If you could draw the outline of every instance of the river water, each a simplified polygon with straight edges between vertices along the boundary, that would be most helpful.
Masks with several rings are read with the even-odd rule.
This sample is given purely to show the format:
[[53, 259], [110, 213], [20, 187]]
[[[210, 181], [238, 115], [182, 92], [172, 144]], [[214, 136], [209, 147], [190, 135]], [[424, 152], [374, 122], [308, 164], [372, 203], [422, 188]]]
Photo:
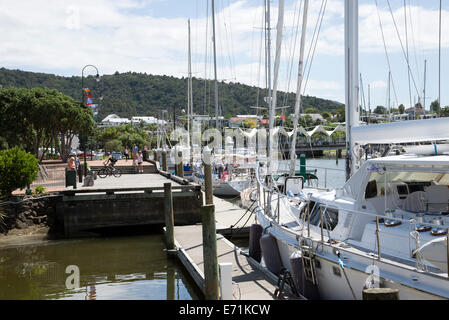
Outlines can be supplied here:
[[[185, 270], [175, 259], [168, 256], [164, 250], [165, 246], [164, 237], [159, 231], [150, 235], [132, 231], [120, 236], [105, 236], [97, 238], [65, 240], [53, 240], [38, 244], [4, 248], [0, 249], [0, 299], [24, 299], [28, 300], [43, 299], [94, 299], [123, 300], [127, 299], [140, 300], [201, 300], [201, 295]], [[344, 160], [340, 159], [337, 166], [335, 159], [307, 159], [307, 167], [332, 168], [337, 170], [327, 170], [327, 176], [324, 180], [324, 171], [318, 169], [320, 187], [326, 179], [327, 188], [340, 187], [344, 182]]]
[[[168, 257], [164, 250], [164, 239], [162, 234], [126, 236], [107, 237], [76, 240], [56, 240], [42, 244], [0, 249], [0, 299], [64, 299], [89, 300], [93, 299], [124, 300], [130, 299], [137, 300], [199, 300], [198, 292], [189, 277], [173, 258]], [[79, 285], [75, 279], [79, 273]]]

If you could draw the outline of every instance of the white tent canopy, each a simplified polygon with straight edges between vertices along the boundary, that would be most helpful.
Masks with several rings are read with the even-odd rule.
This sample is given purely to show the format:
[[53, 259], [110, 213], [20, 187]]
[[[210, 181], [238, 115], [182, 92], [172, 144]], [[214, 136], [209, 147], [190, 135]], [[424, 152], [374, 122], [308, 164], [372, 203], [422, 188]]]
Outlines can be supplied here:
[[[333, 135], [336, 132], [345, 132], [345, 127], [340, 124], [332, 130], [326, 130], [321, 124], [308, 131], [302, 126], [297, 129], [297, 133], [305, 136], [306, 137], [312, 137], [316, 133], [320, 132], [323, 133], [329, 137]], [[238, 127], [239, 133], [242, 133], [245, 138], [252, 138], [256, 135], [259, 130], [264, 130], [268, 133], [266, 129], [258, 129], [254, 128], [246, 131]], [[275, 127], [273, 131], [273, 135], [277, 134], [281, 134], [288, 137], [292, 137], [294, 130], [288, 131], [283, 127]]]

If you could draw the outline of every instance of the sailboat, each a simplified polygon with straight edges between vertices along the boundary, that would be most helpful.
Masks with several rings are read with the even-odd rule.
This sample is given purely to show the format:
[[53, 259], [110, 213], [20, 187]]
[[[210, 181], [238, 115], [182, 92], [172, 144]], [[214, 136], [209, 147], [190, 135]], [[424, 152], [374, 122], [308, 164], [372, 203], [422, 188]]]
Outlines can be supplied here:
[[[231, 196], [236, 197], [240, 195], [240, 191], [250, 186], [247, 177], [248, 171], [244, 168], [238, 168], [235, 162], [231, 164], [225, 164], [221, 155], [212, 153], [211, 157], [213, 173], [212, 171], [213, 193], [214, 195], [223, 196]], [[216, 59], [216, 48], [215, 25], [215, 13], [214, 0], [212, 0], [212, 18], [214, 65], [214, 83], [215, 117], [215, 128], [221, 132], [221, 127], [219, 111], [218, 94], [217, 68]], [[192, 181], [204, 187], [205, 183], [204, 178], [204, 174], [202, 170], [202, 164], [199, 160], [195, 163], [193, 163]], [[238, 156], [238, 152], [235, 152], [234, 156]], [[228, 157], [233, 155], [227, 155]]]
[[260, 239], [262, 254], [261, 262], [275, 275], [285, 277], [287, 273], [292, 276], [298, 293], [307, 299], [363, 299], [363, 289], [374, 288], [389, 288], [397, 291], [401, 299], [449, 299], [449, 234], [449, 156], [437, 148], [430, 154], [406, 154], [366, 160], [362, 164], [358, 151], [361, 145], [374, 143], [383, 144], [449, 140], [449, 119], [445, 118], [407, 121], [366, 126], [359, 126], [358, 85], [358, 1], [345, 0], [345, 40], [347, 160], [347, 181], [342, 188], [331, 190], [305, 187], [302, 178], [294, 175], [286, 178], [283, 192], [279, 192], [270, 181], [270, 172], [265, 166], [256, 169], [258, 187], [255, 212], [259, 226], [263, 233]]

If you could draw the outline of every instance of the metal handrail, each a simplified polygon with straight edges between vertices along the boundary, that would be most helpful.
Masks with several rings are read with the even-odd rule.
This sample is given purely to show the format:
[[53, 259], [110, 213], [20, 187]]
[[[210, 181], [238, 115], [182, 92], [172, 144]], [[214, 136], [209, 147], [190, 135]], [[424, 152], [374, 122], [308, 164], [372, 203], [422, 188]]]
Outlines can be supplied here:
[[[378, 254], [378, 259], [381, 260], [380, 234], [379, 225], [379, 218], [386, 219], [386, 215], [379, 214], [375, 213], [358, 211], [350, 209], [344, 209], [344, 211], [350, 213], [367, 215], [376, 218], [376, 238]], [[295, 200], [310, 201], [310, 199], [304, 197], [304, 195], [295, 197], [292, 197], [287, 194], [284, 194], [274, 189], [271, 189], [264, 185], [260, 179], [259, 171], [260, 170], [256, 169], [256, 177], [258, 184], [263, 187], [264, 193], [264, 202], [265, 204], [265, 191], [276, 193], [278, 194], [278, 201], [280, 201], [280, 198], [286, 198], [291, 200]], [[428, 226], [434, 228], [445, 228], [441, 225], [425, 222], [420, 222], [420, 225]], [[391, 217], [390, 220], [400, 221], [406, 223], [412, 223], [415, 219], [404, 219], [396, 217]], [[310, 212], [307, 212], [307, 217], [308, 221], [307, 225], [308, 231], [308, 235], [310, 238]], [[323, 242], [324, 237], [323, 230], [323, 223], [321, 222], [321, 241]], [[449, 227], [445, 227], [448, 231], [446, 235], [447, 243], [449, 244]], [[322, 205], [326, 208], [334, 208], [324, 203], [320, 203], [320, 210]], [[449, 246], [447, 252], [447, 258], [449, 262]], [[322, 211], [320, 211], [320, 222], [322, 220]], [[280, 210], [278, 213], [278, 222], [280, 218]], [[264, 204], [264, 210], [267, 208]], [[280, 226], [279, 222], [277, 224]], [[449, 268], [448, 271], [449, 274]]]

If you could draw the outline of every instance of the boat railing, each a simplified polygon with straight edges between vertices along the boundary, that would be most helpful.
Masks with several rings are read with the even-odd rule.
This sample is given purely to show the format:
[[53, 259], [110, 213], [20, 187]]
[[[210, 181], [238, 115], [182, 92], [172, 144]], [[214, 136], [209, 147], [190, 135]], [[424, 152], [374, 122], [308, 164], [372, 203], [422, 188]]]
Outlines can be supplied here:
[[[380, 221], [387, 220], [404, 223], [409, 225], [409, 234], [408, 240], [410, 258], [416, 257], [416, 263], [419, 264], [419, 258], [411, 248], [411, 241], [415, 241], [417, 250], [419, 239], [417, 228], [418, 226], [426, 226], [435, 229], [445, 229], [446, 233], [441, 236], [446, 235], [446, 239], [448, 268], [449, 273], [449, 226], [421, 221], [412, 218], [406, 219], [399, 217], [390, 215], [391, 210], [387, 209], [384, 214], [362, 211], [358, 211], [346, 208], [342, 210], [350, 214], [371, 216], [376, 223], [376, 237], [377, 259], [381, 261], [381, 238]], [[310, 194], [306, 195], [304, 193], [300, 195], [294, 196], [282, 192], [275, 188], [273, 182], [270, 187], [264, 183], [260, 175], [259, 170], [255, 170], [258, 190], [257, 194], [259, 195], [257, 199], [259, 206], [262, 207], [265, 214], [272, 222], [281, 226], [280, 221], [282, 212], [280, 211], [281, 200], [284, 199], [295, 201], [304, 201], [310, 204]], [[328, 241], [332, 247], [332, 243], [329, 231], [324, 225], [327, 224], [326, 212], [328, 208], [333, 209], [339, 209], [320, 202], [320, 229], [321, 243], [325, 242], [324, 232], [328, 232]], [[305, 216], [299, 218], [303, 220], [303, 226], [307, 228], [308, 237], [310, 238], [310, 217], [311, 213], [307, 204], [305, 207]], [[261, 194], [262, 199], [259, 198]]]

